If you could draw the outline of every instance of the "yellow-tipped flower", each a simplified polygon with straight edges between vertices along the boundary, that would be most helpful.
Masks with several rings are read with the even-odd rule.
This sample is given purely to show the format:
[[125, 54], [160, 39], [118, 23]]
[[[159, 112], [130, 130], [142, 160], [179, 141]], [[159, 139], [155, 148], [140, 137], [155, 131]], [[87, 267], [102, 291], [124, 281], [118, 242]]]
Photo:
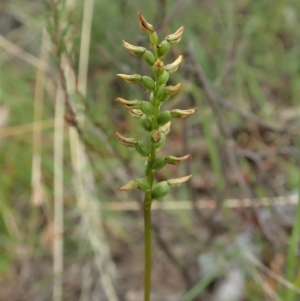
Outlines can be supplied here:
[[183, 34], [184, 28], [182, 25], [175, 33], [169, 35], [164, 39], [167, 40], [169, 43], [174, 44], [179, 43], [181, 39]]
[[130, 181], [126, 184], [119, 188], [120, 191], [127, 191], [135, 189], [138, 187], [138, 181], [136, 180], [132, 180]]
[[169, 72], [169, 73], [173, 73], [177, 71], [178, 67], [182, 60], [182, 55], [178, 55], [180, 56], [172, 63], [165, 66], [165, 70]]
[[146, 33], [150, 34], [154, 32], [154, 29], [152, 25], [151, 24], [147, 22], [143, 15], [140, 12], [138, 13], [139, 17], [139, 22], [140, 28], [146, 32]]
[[183, 183], [189, 180], [192, 176], [193, 175], [189, 175], [181, 178], [172, 179], [168, 180], [167, 181], [170, 187], [175, 187], [179, 186]]
[[159, 130], [160, 132], [165, 134], [166, 135], [170, 132], [171, 122], [170, 120], [169, 122], [168, 122], [162, 126], [158, 128], [160, 129]]
[[116, 97], [116, 101], [122, 104], [128, 109], [130, 110], [135, 109], [140, 109], [141, 107], [142, 101], [138, 100], [126, 100], [122, 98], [118, 97], [117, 99]]
[[185, 118], [193, 114], [194, 114], [197, 109], [198, 108], [192, 108], [194, 109], [189, 109], [185, 110], [175, 109], [171, 111], [171, 113], [172, 117], [177, 118]]
[[141, 56], [146, 52], [146, 48], [145, 47], [135, 46], [128, 43], [124, 41], [123, 42], [123, 46], [128, 50], [134, 55], [137, 56]]
[[118, 76], [124, 80], [126, 82], [132, 84], [136, 84], [141, 82], [142, 78], [142, 76], [138, 74], [129, 75], [123, 74], [117, 74], [117, 76]]
[[134, 109], [130, 110], [130, 112], [131, 116], [135, 118], [140, 119], [144, 114], [141, 110], [137, 109]]
[[180, 89], [182, 86], [181, 82], [180, 84], [179, 82], [178, 84], [174, 86], [170, 85], [165, 87], [164, 89], [165, 93], [167, 93], [169, 95], [173, 95], [177, 94]]
[[127, 138], [123, 136], [117, 132], [114, 132], [114, 135], [117, 137], [121, 144], [122, 144], [127, 147], [135, 147], [138, 143], [138, 141], [136, 139], [132, 138]]
[[137, 188], [145, 192], [149, 190], [149, 185], [146, 179], [144, 178], [137, 178], [139, 179], [132, 180], [128, 182], [128, 183], [124, 185], [120, 188], [118, 189], [121, 191], [127, 191], [132, 190]]
[[190, 154], [180, 157], [170, 156], [165, 157], [165, 162], [172, 165], [178, 165], [184, 161], [192, 157], [191, 156]]

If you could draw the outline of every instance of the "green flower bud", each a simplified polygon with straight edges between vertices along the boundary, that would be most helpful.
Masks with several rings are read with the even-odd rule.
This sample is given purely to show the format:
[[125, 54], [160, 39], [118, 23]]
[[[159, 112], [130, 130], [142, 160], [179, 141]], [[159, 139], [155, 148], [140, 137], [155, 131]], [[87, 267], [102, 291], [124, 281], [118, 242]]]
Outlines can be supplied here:
[[158, 76], [157, 82], [159, 86], [162, 85], [166, 84], [167, 80], [168, 82], [169, 77], [169, 73], [166, 71], [164, 71], [162, 75]]
[[121, 143], [122, 144], [127, 147], [135, 147], [138, 143], [138, 141], [136, 139], [132, 138], [127, 138], [121, 135], [117, 132], [114, 132], [114, 134], [118, 139]]
[[[170, 98], [171, 94], [170, 93], [166, 93], [165, 90], [162, 96], [161, 96], [159, 100], [162, 102]], [[165, 89], [165, 86], [164, 87]]]
[[149, 191], [150, 187], [148, 182], [147, 179], [143, 178], [136, 179], [137, 183], [138, 181], [138, 186], [137, 188], [145, 192]]
[[146, 157], [149, 156], [150, 152], [150, 148], [149, 145], [142, 141], [138, 141], [136, 145], [135, 146], [135, 147], [137, 151], [142, 157]]
[[153, 187], [151, 192], [151, 196], [153, 200], [157, 199], [162, 198], [167, 195], [170, 191], [171, 187], [169, 185], [167, 181], [163, 181], [157, 184]]
[[141, 108], [142, 112], [148, 116], [152, 116], [154, 111], [154, 108], [152, 103], [147, 101], [143, 101], [141, 105]]
[[154, 170], [158, 170], [164, 167], [166, 164], [164, 157], [158, 157], [160, 158], [156, 158], [152, 165], [152, 169]]
[[171, 179], [166, 182], [171, 186], [169, 187], [177, 187], [181, 185], [183, 183], [189, 180], [192, 176], [193, 175], [188, 175], [190, 176], [181, 177], [183, 178]]
[[159, 125], [163, 125], [170, 121], [172, 117], [171, 113], [170, 111], [166, 111], [164, 112], [159, 115], [157, 120]]
[[190, 154], [180, 157], [170, 156], [165, 157], [165, 162], [168, 164], [174, 165], [178, 165], [183, 162], [183, 161], [188, 159], [192, 157], [191, 156]]
[[146, 48], [132, 45], [124, 41], [123, 42], [123, 46], [133, 54], [133, 55], [137, 56], [141, 56], [146, 52]]
[[193, 114], [194, 114], [197, 109], [195, 108], [191, 109], [184, 110], [176, 109], [175, 109], [171, 111], [171, 113], [172, 117], [177, 118], [185, 118]]
[[140, 119], [141, 124], [144, 130], [149, 131], [151, 131], [152, 127], [152, 121], [151, 117], [147, 117], [146, 115], [143, 115]]
[[162, 101], [163, 97], [165, 93], [165, 86], [161, 86], [157, 88], [159, 89], [157, 90], [155, 95], [158, 100]]
[[156, 46], [158, 43], [158, 36], [156, 32], [154, 32], [156, 31], [152, 32], [149, 36], [151, 44]]
[[151, 103], [153, 103], [155, 99], [154, 94], [152, 91], [150, 94], [150, 98], [149, 99]]
[[118, 74], [116, 75], [120, 77], [126, 82], [132, 84], [136, 84], [141, 82], [142, 80], [142, 76], [138, 74], [129, 75], [123, 74]]
[[164, 40], [158, 45], [157, 50], [158, 54], [161, 59], [163, 57], [169, 52], [170, 48], [170, 43], [166, 40]]
[[155, 89], [155, 83], [153, 79], [151, 77], [147, 76], [142, 76], [142, 80], [141, 81], [143, 85], [147, 90], [154, 91]]
[[153, 53], [147, 50], [143, 55], [143, 57], [144, 61], [150, 66], [153, 66], [155, 62], [155, 57]]

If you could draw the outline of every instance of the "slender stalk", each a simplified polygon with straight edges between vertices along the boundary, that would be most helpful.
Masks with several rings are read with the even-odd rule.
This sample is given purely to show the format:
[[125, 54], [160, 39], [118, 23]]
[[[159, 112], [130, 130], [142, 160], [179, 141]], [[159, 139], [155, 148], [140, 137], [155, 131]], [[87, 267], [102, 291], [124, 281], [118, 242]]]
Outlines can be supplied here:
[[[144, 268], [145, 266], [144, 274], [144, 301], [149, 301], [151, 293], [151, 285], [152, 263], [152, 235], [151, 212], [151, 207], [152, 201], [151, 192], [153, 185], [154, 176], [153, 169], [153, 163], [156, 158], [156, 144], [151, 142], [151, 148], [150, 155], [147, 162], [146, 177], [150, 187], [149, 191], [145, 193], [144, 202]], [[154, 109], [152, 121], [152, 130], [157, 130], [158, 126], [157, 120], [160, 108], [160, 104], [158, 100], [154, 98]], [[158, 59], [156, 48], [154, 46], [154, 54], [156, 59]], [[155, 83], [158, 79], [154, 73], [155, 79]], [[155, 95], [157, 92], [157, 85], [154, 92]]]
[[63, 288], [62, 284], [63, 274], [63, 197], [64, 193], [63, 186], [63, 154], [64, 124], [64, 111], [65, 105], [63, 99], [63, 93], [60, 85], [58, 88], [57, 95], [55, 113], [55, 125], [54, 158], [54, 230], [55, 236], [53, 248], [53, 272], [54, 276], [53, 287], [53, 301], [59, 301], [63, 300]]
[[[150, 157], [147, 164], [146, 173], [147, 180], [150, 185], [150, 191], [145, 193], [144, 202], [144, 269], [145, 267], [144, 274], [144, 301], [149, 301], [151, 292], [151, 282], [152, 260], [152, 236], [151, 213], [151, 206], [152, 202], [151, 191], [153, 184], [153, 176], [152, 165], [155, 159], [156, 155], [156, 151], [155, 144], [152, 144], [151, 150]], [[152, 124], [153, 127], [156, 124]]]
[[150, 301], [151, 285], [151, 281], [152, 259], [152, 236], [151, 215], [151, 196], [150, 192], [145, 194], [144, 203], [144, 274], [144, 301]]
[[[46, 73], [42, 71], [42, 68], [37, 70], [35, 89], [34, 96], [34, 119], [33, 128], [32, 143], [33, 147], [32, 170], [31, 183], [32, 187], [32, 191], [31, 200], [33, 205], [37, 206], [41, 204], [43, 200], [43, 188], [41, 176], [41, 162], [42, 130], [42, 124], [41, 124], [43, 112], [43, 108], [44, 90]], [[42, 35], [42, 44], [40, 54], [40, 64], [44, 63], [48, 56], [49, 42], [49, 38], [44, 27]]]

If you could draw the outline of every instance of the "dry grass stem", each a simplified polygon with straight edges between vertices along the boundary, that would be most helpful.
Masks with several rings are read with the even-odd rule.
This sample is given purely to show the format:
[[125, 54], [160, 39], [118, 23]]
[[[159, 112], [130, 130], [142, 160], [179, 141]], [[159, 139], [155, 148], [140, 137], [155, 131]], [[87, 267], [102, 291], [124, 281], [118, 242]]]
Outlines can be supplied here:
[[34, 131], [34, 127], [38, 125], [41, 129], [41, 130], [45, 130], [50, 129], [54, 127], [54, 119], [49, 119], [44, 121], [29, 123], [23, 124], [21, 125], [8, 127], [4, 128], [0, 128], [0, 137], [2, 138], [7, 137], [11, 137], [25, 134], [29, 134], [33, 132]]
[[17, 46], [1, 35], [0, 36], [0, 47], [4, 48], [7, 51], [18, 57], [29, 64], [38, 69], [44, 72], [44, 71], [48, 70], [48, 65], [43, 61], [40, 62], [40, 60], [31, 54], [25, 51]]
[[38, 68], [36, 78], [34, 97], [34, 115], [32, 144], [33, 144], [32, 176], [31, 178], [32, 192], [31, 200], [33, 205], [40, 205], [43, 200], [43, 189], [41, 181], [41, 153], [42, 131], [42, 126], [41, 126], [43, 111], [44, 85], [46, 74], [42, 69], [42, 62], [46, 62], [48, 55], [48, 51], [50, 43], [48, 35], [44, 27], [42, 37], [42, 42], [40, 54], [40, 62], [41, 68]]
[[65, 104], [63, 96], [63, 92], [60, 86], [58, 86], [55, 110], [55, 120], [54, 143], [54, 247], [53, 270], [54, 274], [53, 293], [53, 301], [62, 301], [63, 291], [62, 287], [63, 269], [63, 197], [64, 193], [63, 180], [63, 156], [64, 124], [64, 112]]
[[279, 283], [291, 290], [295, 292], [300, 295], [300, 288], [288, 281], [284, 278], [270, 269], [266, 266], [257, 258], [252, 254], [248, 252], [248, 253], [245, 254], [247, 259], [255, 266], [258, 268], [270, 277], [277, 281]]

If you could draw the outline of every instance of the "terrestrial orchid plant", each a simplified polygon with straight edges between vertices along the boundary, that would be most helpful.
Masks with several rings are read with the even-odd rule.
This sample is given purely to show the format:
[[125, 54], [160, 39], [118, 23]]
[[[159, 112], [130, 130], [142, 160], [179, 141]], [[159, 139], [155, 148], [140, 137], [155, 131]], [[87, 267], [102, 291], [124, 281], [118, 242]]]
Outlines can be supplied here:
[[144, 239], [145, 247], [144, 262], [145, 266], [144, 277], [144, 301], [150, 301], [151, 283], [152, 247], [151, 206], [154, 200], [160, 199], [167, 195], [173, 187], [177, 187], [191, 178], [191, 175], [180, 178], [166, 180], [156, 183], [154, 176], [155, 172], [163, 168], [166, 164], [177, 165], [190, 158], [190, 153], [181, 157], [171, 156], [159, 156], [158, 151], [166, 141], [166, 137], [170, 130], [171, 122], [172, 118], [185, 118], [195, 113], [196, 109], [194, 108], [186, 110], [177, 109], [161, 111], [162, 104], [172, 96], [178, 93], [183, 84], [179, 83], [173, 86], [167, 84], [170, 74], [176, 72], [182, 60], [182, 54], [172, 63], [165, 65], [162, 60], [168, 53], [172, 45], [180, 42], [185, 28], [182, 26], [174, 33], [167, 36], [164, 40], [160, 42], [157, 34], [152, 25], [148, 23], [142, 14], [138, 12], [139, 20], [139, 26], [149, 37], [152, 51], [140, 46], [135, 46], [123, 41], [123, 45], [129, 52], [135, 56], [142, 57], [153, 71], [153, 78], [137, 74], [128, 75], [126, 74], [117, 74], [121, 79], [130, 84], [140, 84], [149, 92], [149, 100], [127, 100], [119, 97], [115, 100], [125, 106], [133, 117], [138, 119], [142, 128], [145, 130], [145, 140], [137, 140], [134, 138], [127, 138], [116, 132], [114, 134], [117, 138], [124, 146], [134, 148], [140, 156], [146, 158], [146, 163], [145, 176], [130, 181], [119, 189], [123, 191], [128, 191], [134, 189], [141, 189], [144, 193]]

